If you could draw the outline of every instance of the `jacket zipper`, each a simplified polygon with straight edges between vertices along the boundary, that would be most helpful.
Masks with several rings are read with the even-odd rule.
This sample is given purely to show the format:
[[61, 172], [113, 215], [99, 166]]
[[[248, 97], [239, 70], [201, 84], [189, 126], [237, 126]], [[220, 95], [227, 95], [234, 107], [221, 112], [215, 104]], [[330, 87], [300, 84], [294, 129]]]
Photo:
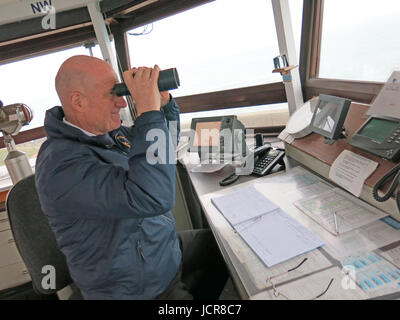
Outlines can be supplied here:
[[[139, 289], [141, 293], [142, 292], [144, 291], [144, 272], [143, 263], [141, 263], [140, 266], [140, 272], [141, 276], [139, 277], [140, 281]], [[142, 262], [145, 262], [145, 258], [143, 252], [140, 240], [137, 240], [137, 249], [140, 256], [142, 260]]]
[[145, 261], [145, 258], [142, 250], [141, 241], [139, 240], [137, 240], [137, 248], [140, 255], [143, 261]]

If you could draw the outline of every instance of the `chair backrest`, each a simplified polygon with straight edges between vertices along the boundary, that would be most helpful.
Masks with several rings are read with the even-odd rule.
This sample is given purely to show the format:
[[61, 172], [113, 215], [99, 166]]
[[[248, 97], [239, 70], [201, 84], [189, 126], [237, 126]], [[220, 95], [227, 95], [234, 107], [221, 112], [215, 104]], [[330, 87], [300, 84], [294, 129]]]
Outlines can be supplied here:
[[[44, 294], [52, 294], [73, 283], [66, 262], [65, 256], [59, 249], [53, 232], [50, 227], [48, 220], [41, 208], [35, 185], [35, 176], [32, 175], [17, 182], [8, 193], [6, 203], [6, 208], [13, 236], [20, 254], [26, 266], [31, 277], [34, 289], [38, 292]], [[48, 278], [52, 271], [50, 270], [55, 270], [55, 288], [47, 288], [52, 282]], [[48, 284], [43, 286], [42, 281]]]

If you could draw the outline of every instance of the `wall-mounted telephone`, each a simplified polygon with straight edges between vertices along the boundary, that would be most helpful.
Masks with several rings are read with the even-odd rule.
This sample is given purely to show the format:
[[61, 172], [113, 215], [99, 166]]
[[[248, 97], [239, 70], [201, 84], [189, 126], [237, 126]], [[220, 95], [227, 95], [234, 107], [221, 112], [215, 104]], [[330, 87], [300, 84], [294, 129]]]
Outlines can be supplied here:
[[278, 164], [284, 166], [283, 157], [285, 156], [285, 152], [281, 150], [268, 147], [263, 149], [259, 151], [256, 148], [255, 153], [255, 161], [254, 165], [253, 174], [261, 176], [269, 174], [274, 167]]

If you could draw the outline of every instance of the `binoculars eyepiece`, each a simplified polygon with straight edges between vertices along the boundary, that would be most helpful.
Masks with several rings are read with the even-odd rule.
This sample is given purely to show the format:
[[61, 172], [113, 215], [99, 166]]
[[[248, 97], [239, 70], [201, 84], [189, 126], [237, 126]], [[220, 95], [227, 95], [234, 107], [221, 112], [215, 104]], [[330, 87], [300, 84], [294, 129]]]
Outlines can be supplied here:
[[[165, 91], [167, 91], [178, 88], [180, 84], [180, 82], [178, 74], [176, 68], [170, 68], [172, 69], [168, 69], [160, 71], [158, 81], [158, 87], [160, 92]], [[111, 92], [113, 94], [120, 96], [130, 95], [130, 93], [125, 83], [119, 83], [114, 86]]]

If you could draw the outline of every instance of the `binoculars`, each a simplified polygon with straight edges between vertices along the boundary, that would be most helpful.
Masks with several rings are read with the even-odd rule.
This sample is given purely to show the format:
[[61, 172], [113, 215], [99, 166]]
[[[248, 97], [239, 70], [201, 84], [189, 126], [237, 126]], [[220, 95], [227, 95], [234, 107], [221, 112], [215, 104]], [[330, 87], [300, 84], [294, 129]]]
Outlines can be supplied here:
[[[172, 69], [168, 69], [160, 71], [158, 81], [158, 87], [160, 92], [165, 91], [167, 91], [178, 88], [180, 84], [180, 82], [178, 74], [176, 68], [170, 68]], [[115, 85], [111, 91], [111, 93], [120, 96], [130, 95], [130, 93], [125, 83], [120, 83]]]

